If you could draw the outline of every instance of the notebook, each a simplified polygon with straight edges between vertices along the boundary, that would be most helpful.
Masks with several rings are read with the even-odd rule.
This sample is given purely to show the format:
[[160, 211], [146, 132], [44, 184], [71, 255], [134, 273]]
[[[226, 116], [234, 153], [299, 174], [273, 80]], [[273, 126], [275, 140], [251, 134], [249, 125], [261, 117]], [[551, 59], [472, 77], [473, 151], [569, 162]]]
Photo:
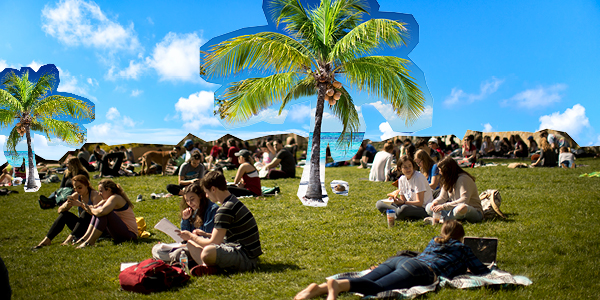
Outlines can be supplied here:
[[469, 237], [464, 237], [464, 241], [463, 243], [471, 248], [475, 256], [483, 263], [487, 266], [491, 264], [496, 262], [498, 242], [498, 238], [491, 238]]

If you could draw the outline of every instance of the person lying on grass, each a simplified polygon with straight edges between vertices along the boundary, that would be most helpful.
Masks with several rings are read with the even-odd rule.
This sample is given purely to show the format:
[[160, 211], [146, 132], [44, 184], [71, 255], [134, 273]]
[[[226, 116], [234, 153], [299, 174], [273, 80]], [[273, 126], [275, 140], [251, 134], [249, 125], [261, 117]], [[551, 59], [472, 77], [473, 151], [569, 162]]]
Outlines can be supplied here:
[[375, 295], [380, 292], [433, 284], [439, 276], [450, 278], [467, 273], [467, 270], [476, 275], [488, 274], [490, 270], [475, 256], [470, 248], [462, 243], [465, 233], [462, 224], [453, 219], [444, 223], [441, 229], [441, 235], [432, 239], [422, 253], [415, 257], [398, 256], [392, 257], [382, 264], [378, 266], [369, 273], [359, 278], [341, 279], [330, 279], [319, 285], [313, 283], [296, 295], [294, 299], [308, 299], [328, 293], [327, 300], [334, 300], [342, 292], [354, 292], [366, 295]]
[[380, 200], [376, 203], [376, 207], [382, 214], [388, 209], [393, 209], [396, 213], [396, 219], [403, 220], [401, 219], [416, 218], [421, 219], [427, 217], [427, 213], [424, 207], [431, 202], [433, 198], [431, 189], [424, 175], [417, 171], [418, 166], [411, 157], [405, 155], [400, 157], [400, 159], [397, 164], [397, 168], [401, 169], [403, 174], [398, 181], [398, 189], [387, 195], [394, 203], [386, 204], [384, 200]]
[[258, 227], [253, 215], [248, 208], [227, 190], [227, 183], [223, 174], [217, 171], [208, 172], [200, 183], [209, 199], [220, 204], [215, 216], [214, 228], [209, 238], [201, 237], [187, 230], [182, 230], [179, 235], [186, 243], [192, 259], [199, 265], [192, 269], [191, 273], [196, 276], [213, 274], [220, 269], [239, 271], [248, 271], [256, 267], [258, 258], [262, 253]]
[[138, 231], [132, 203], [128, 198], [121, 186], [109, 179], [105, 179], [99, 182], [98, 191], [102, 199], [98, 204], [92, 206], [77, 200], [71, 200], [74, 206], [82, 207], [88, 214], [93, 215], [86, 233], [81, 239], [76, 242], [77, 244], [82, 243], [76, 248], [82, 248], [94, 245], [97, 239], [107, 230], [116, 243], [129, 240], [136, 240], [138, 236]]
[[[425, 207], [428, 214], [432, 216], [434, 212], [440, 212], [444, 220], [464, 219], [470, 222], [480, 222], [483, 218], [483, 212], [474, 177], [461, 168], [454, 159], [447, 157], [438, 163], [439, 173], [441, 176], [441, 184], [442, 188], [438, 197]], [[425, 220], [431, 222], [431, 218]]]
[[207, 198], [206, 194], [198, 182], [194, 182], [183, 189], [183, 196], [180, 203], [181, 223], [181, 231], [185, 230], [191, 232], [197, 236], [210, 237], [214, 227], [214, 219], [218, 206]]
[[262, 195], [261, 182], [258, 170], [254, 167], [254, 163], [251, 156], [252, 153], [249, 150], [243, 149], [235, 154], [238, 158], [240, 165], [234, 179], [234, 185], [229, 185], [227, 188], [230, 193], [237, 197], [247, 196], [251, 196], [253, 197]]
[[52, 240], [64, 229], [65, 225], [72, 231], [67, 238], [61, 245], [69, 245], [79, 238], [84, 236], [93, 216], [82, 209], [84, 208], [78, 207], [78, 215], [69, 211], [74, 206], [79, 206], [75, 203], [85, 203], [88, 205], [97, 205], [101, 200], [99, 193], [91, 187], [89, 180], [85, 175], [76, 175], [71, 180], [75, 191], [58, 209], [58, 216], [52, 225], [45, 238], [36, 246], [32, 249], [38, 249], [42, 247], [50, 245]]

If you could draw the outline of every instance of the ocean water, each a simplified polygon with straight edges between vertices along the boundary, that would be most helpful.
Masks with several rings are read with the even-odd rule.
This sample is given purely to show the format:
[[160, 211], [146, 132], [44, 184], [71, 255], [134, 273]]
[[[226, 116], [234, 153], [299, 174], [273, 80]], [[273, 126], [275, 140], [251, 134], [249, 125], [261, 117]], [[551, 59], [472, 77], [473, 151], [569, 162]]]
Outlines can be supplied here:
[[[25, 158], [26, 165], [27, 167], [28, 161], [28, 151], [17, 151], [18, 155], [17, 157], [10, 156], [8, 151], [4, 151], [4, 155], [10, 165], [14, 167], [19, 167], [21, 166], [23, 162], [23, 158]], [[33, 156], [34, 154], [33, 160], [33, 164], [36, 165], [35, 158], [35, 153], [33, 150]]]
[[[361, 132], [353, 133], [351, 138], [349, 133], [345, 134], [344, 141], [350, 141], [350, 145], [348, 145], [344, 142], [340, 147], [337, 142], [342, 132], [322, 132], [321, 135], [320, 154], [321, 160], [325, 159], [327, 145], [329, 144], [332, 157], [335, 161], [343, 161], [348, 160], [355, 155], [364, 138], [365, 132]], [[312, 132], [310, 132], [308, 141], [307, 160], [310, 160], [312, 139]]]

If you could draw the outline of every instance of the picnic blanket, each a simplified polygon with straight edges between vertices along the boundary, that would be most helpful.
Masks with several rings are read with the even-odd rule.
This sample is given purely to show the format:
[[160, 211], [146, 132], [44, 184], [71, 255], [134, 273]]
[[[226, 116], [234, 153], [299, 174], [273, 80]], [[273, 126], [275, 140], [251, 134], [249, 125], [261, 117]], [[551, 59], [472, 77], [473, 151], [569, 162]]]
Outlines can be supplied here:
[[[374, 296], [366, 296], [356, 293], [364, 299], [413, 299], [426, 293], [434, 291], [439, 288], [447, 287], [463, 289], [483, 287], [484, 286], [501, 286], [505, 287], [513, 285], [529, 286], [533, 282], [525, 276], [514, 276], [509, 273], [494, 267], [489, 274], [479, 276], [475, 275], [460, 275], [450, 279], [440, 276], [433, 284], [426, 286], [416, 286], [406, 289], [393, 290], [381, 292]], [[326, 279], [350, 278], [357, 278], [368, 274], [372, 270], [365, 270], [358, 272], [349, 272], [337, 274]]]

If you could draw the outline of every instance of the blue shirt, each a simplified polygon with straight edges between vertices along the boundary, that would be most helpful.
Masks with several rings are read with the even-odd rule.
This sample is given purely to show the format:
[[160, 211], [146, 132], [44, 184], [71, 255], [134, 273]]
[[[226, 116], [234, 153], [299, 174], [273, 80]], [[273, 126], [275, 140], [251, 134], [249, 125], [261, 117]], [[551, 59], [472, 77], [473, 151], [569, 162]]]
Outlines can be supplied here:
[[[439, 175], [439, 169], [437, 165], [438, 164], [433, 164], [433, 165], [427, 177], [427, 180], [430, 185], [431, 183], [431, 181], [433, 177]], [[438, 187], [437, 189], [439, 189], [439, 184]]]
[[208, 233], [212, 233], [214, 226], [214, 220], [215, 214], [218, 208], [218, 206], [214, 203], [209, 201], [209, 203], [205, 211], [204, 215], [202, 219], [204, 222], [201, 227], [195, 228], [189, 219], [184, 220], [182, 219], [180, 224], [181, 230], [193, 231], [195, 229], [199, 229], [203, 231]]
[[486, 274], [491, 271], [473, 254], [471, 248], [458, 241], [451, 239], [447, 242], [443, 244], [437, 243], [432, 239], [424, 251], [419, 255], [416, 258], [431, 267], [436, 274], [448, 278], [452, 278], [455, 276], [467, 273], [467, 267], [474, 275]]
[[364, 149], [367, 151], [373, 154], [376, 154], [377, 152], [377, 151], [372, 144], [367, 144], [366, 148]]

